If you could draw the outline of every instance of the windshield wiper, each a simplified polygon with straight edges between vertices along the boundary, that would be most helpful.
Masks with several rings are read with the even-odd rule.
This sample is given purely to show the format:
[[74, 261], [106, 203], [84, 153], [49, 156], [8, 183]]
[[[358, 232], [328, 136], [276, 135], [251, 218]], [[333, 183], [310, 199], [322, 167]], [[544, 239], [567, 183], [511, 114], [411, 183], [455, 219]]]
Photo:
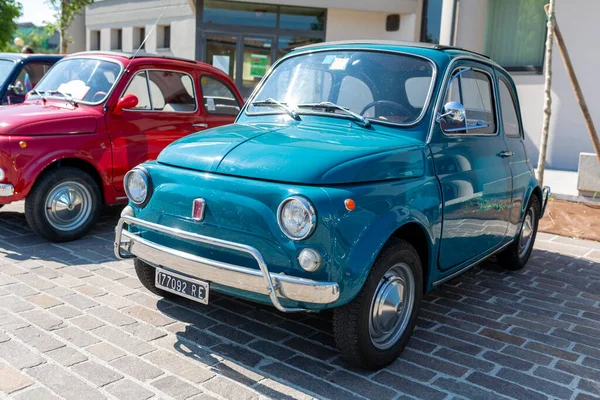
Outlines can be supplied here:
[[334, 109], [342, 111], [351, 116], [356, 120], [360, 121], [365, 127], [370, 128], [371, 124], [369, 120], [363, 116], [350, 110], [349, 109], [328, 101], [325, 102], [315, 103], [298, 104], [297, 107], [317, 108]]
[[300, 121], [301, 119], [297, 112], [292, 109], [284, 103], [278, 101], [272, 98], [268, 98], [263, 100], [255, 101], [250, 105], [255, 106], [276, 106], [284, 110], [295, 120]]
[[32, 91], [41, 98], [44, 103], [48, 102], [47, 101], [46, 97], [42, 94], [44, 92], [41, 92], [34, 88], [32, 88], [31, 91]]
[[58, 94], [59, 94], [63, 96], [66, 100], [74, 106], [78, 105], [77, 104], [77, 103], [70, 94], [57, 89], [58, 90], [50, 90], [45, 92], [51, 95]]

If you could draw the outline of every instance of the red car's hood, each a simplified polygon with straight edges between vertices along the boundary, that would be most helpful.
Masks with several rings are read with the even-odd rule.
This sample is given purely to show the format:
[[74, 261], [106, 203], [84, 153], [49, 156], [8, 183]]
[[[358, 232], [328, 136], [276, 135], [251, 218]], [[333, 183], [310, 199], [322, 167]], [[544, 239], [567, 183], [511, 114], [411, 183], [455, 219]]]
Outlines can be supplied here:
[[87, 133], [95, 133], [97, 126], [97, 117], [93, 111], [88, 107], [79, 105], [75, 107], [67, 103], [61, 103], [49, 101], [45, 104], [38, 102], [33, 102], [15, 105], [5, 106], [0, 106], [0, 135], [27, 136], [76, 134]]

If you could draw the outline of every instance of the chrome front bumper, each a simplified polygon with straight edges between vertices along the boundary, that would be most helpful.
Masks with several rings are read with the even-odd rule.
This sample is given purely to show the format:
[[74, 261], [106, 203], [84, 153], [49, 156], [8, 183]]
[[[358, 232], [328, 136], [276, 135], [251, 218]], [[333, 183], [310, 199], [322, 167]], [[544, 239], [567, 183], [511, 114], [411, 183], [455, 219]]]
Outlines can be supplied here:
[[548, 203], [551, 192], [551, 190], [549, 186], [544, 186], [542, 190], [542, 196], [541, 213], [540, 217], [541, 219], [544, 215], [547, 204]]
[[0, 197], [9, 197], [13, 195], [14, 193], [14, 189], [13, 185], [9, 184], [0, 184]]
[[[114, 248], [116, 256], [121, 259], [136, 257], [152, 265], [162, 267], [202, 280], [233, 288], [269, 296], [272, 303], [279, 310], [285, 312], [305, 311], [305, 309], [284, 307], [278, 298], [314, 304], [329, 304], [339, 299], [339, 285], [334, 282], [321, 282], [280, 274], [271, 274], [260, 252], [253, 247], [196, 234], [148, 222], [129, 216], [123, 216], [117, 224]], [[127, 230], [125, 225], [135, 225], [182, 240], [207, 244], [250, 254], [256, 261], [261, 270], [257, 270], [221, 262], [180, 251], [149, 241]]]

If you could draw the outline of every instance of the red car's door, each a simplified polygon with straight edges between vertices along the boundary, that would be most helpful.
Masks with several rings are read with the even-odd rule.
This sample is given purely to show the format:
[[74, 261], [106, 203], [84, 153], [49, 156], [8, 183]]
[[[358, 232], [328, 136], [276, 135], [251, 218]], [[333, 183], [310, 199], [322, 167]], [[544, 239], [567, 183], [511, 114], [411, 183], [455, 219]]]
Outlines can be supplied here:
[[194, 82], [197, 77], [194, 73], [174, 70], [142, 69], [134, 74], [121, 97], [132, 93], [139, 99], [136, 107], [118, 112], [108, 112], [106, 118], [108, 131], [111, 139], [113, 154], [113, 183], [116, 190], [123, 191], [123, 179], [126, 172], [139, 164], [156, 158], [163, 149], [172, 142], [191, 133], [206, 129], [207, 125], [202, 107], [198, 102], [197, 87]]
[[210, 128], [233, 123], [239, 112], [243, 104], [239, 99], [237, 92], [230, 83], [225, 80], [220, 78], [215, 75], [206, 72], [201, 74], [200, 83], [206, 120], [208, 127]]

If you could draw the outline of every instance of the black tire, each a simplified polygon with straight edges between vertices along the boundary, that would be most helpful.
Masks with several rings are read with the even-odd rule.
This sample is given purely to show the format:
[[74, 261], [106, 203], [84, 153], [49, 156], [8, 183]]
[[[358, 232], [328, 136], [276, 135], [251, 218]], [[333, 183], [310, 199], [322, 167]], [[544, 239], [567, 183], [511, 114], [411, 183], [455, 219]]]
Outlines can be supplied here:
[[136, 273], [139, 279], [143, 286], [151, 292], [162, 297], [168, 297], [168, 292], [164, 291], [155, 287], [155, 268], [148, 264], [136, 258], [134, 261], [134, 265]]
[[[418, 254], [414, 247], [404, 240], [396, 239], [391, 239], [378, 256], [368, 277], [363, 287], [357, 296], [349, 303], [333, 310], [333, 328], [335, 342], [343, 357], [353, 366], [369, 369], [379, 369], [391, 363], [399, 356], [406, 346], [412, 334], [417, 318], [423, 295], [423, 275], [421, 262]], [[370, 333], [370, 327], [372, 303], [377, 295], [380, 284], [388, 271], [400, 263], [409, 267], [414, 279], [414, 285], [412, 306], [407, 308], [409, 313], [404, 329], [399, 329], [397, 335], [399, 335], [392, 345], [384, 349], [375, 345]]]
[[[25, 216], [28, 224], [34, 232], [52, 242], [64, 242], [79, 239], [88, 233], [96, 223], [102, 207], [102, 199], [100, 189], [94, 179], [87, 173], [77, 168], [69, 167], [62, 167], [42, 173], [38, 179], [25, 201]], [[47, 207], [47, 202], [53, 193], [66, 185], [70, 185], [82, 194], [81, 201], [81, 220], [75, 220], [71, 226], [67, 221], [61, 221], [48, 215], [58, 215]]]
[[524, 230], [520, 229], [519, 234], [513, 242], [504, 250], [497, 254], [497, 261], [501, 267], [508, 270], [515, 271], [522, 269], [526, 264], [530, 257], [536, 238], [541, 209], [539, 200], [536, 195], [532, 195], [522, 221], [521, 228], [525, 222], [530, 212], [532, 216], [532, 228], [531, 239], [528, 243], [528, 247], [526, 250], [521, 244]]

